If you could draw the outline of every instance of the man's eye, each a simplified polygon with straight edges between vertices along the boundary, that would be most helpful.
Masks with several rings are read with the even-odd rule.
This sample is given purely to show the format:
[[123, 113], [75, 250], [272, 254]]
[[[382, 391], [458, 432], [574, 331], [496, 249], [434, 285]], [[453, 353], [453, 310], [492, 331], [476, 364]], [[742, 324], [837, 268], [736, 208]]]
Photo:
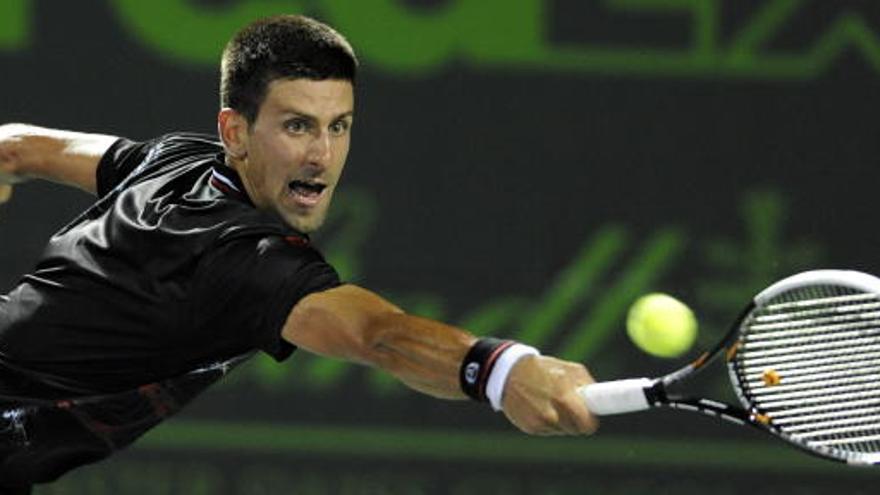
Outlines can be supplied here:
[[349, 125], [347, 121], [339, 121], [334, 123], [330, 127], [330, 132], [336, 135], [344, 134], [348, 129]]
[[290, 120], [285, 123], [285, 129], [290, 132], [297, 133], [302, 133], [308, 131], [308, 123], [300, 119], [293, 119], [295, 120]]

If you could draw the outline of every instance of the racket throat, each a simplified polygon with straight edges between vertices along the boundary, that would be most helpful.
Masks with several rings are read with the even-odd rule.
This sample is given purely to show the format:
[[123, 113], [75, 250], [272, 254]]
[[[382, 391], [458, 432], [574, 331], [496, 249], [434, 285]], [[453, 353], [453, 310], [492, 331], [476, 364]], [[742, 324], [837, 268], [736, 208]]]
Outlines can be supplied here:
[[667, 390], [662, 380], [655, 380], [650, 387], [644, 389], [644, 394], [648, 404], [652, 407], [659, 407], [669, 402], [670, 400]]

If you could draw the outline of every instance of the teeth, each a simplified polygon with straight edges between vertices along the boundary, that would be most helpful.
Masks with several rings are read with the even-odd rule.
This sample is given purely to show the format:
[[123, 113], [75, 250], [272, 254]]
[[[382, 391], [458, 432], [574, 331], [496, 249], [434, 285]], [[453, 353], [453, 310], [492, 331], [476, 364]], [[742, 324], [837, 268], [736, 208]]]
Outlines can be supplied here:
[[310, 182], [295, 180], [290, 182], [288, 187], [294, 190], [300, 188], [310, 191], [318, 193], [322, 192], [326, 187], [324, 184], [314, 182]]

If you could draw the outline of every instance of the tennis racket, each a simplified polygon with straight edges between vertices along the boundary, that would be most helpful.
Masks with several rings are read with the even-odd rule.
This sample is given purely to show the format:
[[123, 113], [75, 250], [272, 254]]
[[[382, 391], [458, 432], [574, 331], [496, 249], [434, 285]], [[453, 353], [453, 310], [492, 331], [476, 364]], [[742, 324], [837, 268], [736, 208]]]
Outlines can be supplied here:
[[[685, 367], [657, 379], [639, 378], [596, 383], [578, 389], [588, 408], [596, 415], [620, 414], [658, 407], [668, 407], [699, 412], [765, 431], [815, 455], [856, 465], [880, 465], [880, 278], [859, 272], [842, 270], [815, 270], [801, 273], [778, 281], [755, 296], [717, 346]], [[732, 385], [741, 404], [737, 406], [705, 398], [674, 395], [668, 389], [695, 374], [721, 355], [725, 359]]]

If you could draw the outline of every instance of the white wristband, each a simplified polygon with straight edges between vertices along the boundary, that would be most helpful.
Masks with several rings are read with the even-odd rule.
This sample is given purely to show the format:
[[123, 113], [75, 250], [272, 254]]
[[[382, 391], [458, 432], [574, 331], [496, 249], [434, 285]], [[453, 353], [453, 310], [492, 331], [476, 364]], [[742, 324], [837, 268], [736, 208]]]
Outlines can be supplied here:
[[486, 385], [486, 396], [495, 411], [501, 411], [504, 388], [510, 371], [519, 360], [527, 356], [536, 355], [540, 355], [539, 351], [532, 347], [519, 343], [511, 346], [502, 352], [498, 358], [492, 370]]

